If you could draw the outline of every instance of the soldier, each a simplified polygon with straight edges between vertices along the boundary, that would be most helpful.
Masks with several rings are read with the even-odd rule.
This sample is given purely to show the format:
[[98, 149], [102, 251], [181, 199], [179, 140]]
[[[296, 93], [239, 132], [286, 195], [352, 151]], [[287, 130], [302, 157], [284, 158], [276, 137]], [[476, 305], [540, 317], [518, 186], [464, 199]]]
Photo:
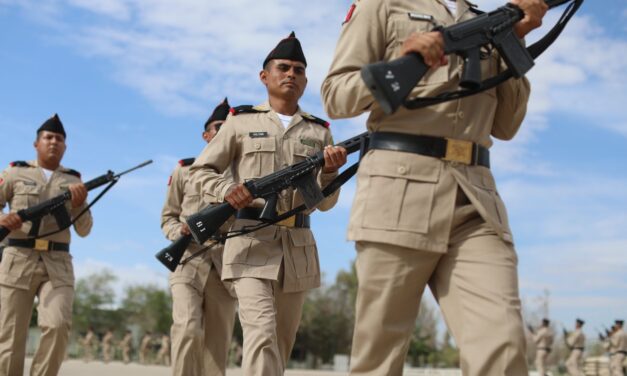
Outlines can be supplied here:
[[166, 366], [170, 366], [170, 338], [167, 334], [163, 334], [161, 338], [161, 343], [158, 354], [157, 355], [157, 364], [162, 364]]
[[[457, 56], [444, 56], [442, 34], [430, 31], [435, 25], [446, 26], [476, 17], [477, 12], [469, 1], [359, 0], [352, 5], [344, 23], [330, 70], [322, 86], [323, 105], [331, 118], [349, 118], [370, 111], [367, 127], [371, 132], [370, 149], [361, 160], [347, 238], [356, 241], [358, 288], [350, 370], [352, 375], [401, 375], [423, 290], [427, 284], [438, 301], [461, 354], [461, 367], [464, 375], [527, 375], [525, 345], [518, 286], [517, 259], [504, 205], [497, 191], [489, 165], [490, 136], [506, 140], [513, 137], [523, 120], [529, 93], [527, 79], [513, 79], [480, 94], [416, 110], [401, 109], [387, 116], [361, 79], [360, 70], [364, 65], [413, 53], [420, 53], [430, 70], [414, 89], [411, 96], [426, 97], [456, 89], [460, 82], [462, 59]], [[521, 37], [540, 24], [547, 7], [543, 0], [513, 0], [526, 15], [515, 27], [517, 36]], [[502, 70], [496, 50], [482, 52], [481, 69], [485, 78]]]
[[[232, 229], [237, 230], [245, 226], [258, 225], [262, 201], [253, 199], [242, 183], [246, 180], [261, 177], [300, 161], [324, 149], [325, 165], [318, 176], [319, 185], [325, 186], [336, 176], [337, 170], [346, 160], [346, 149], [331, 146], [332, 138], [326, 122], [301, 110], [298, 104], [306, 85], [306, 60], [299, 41], [293, 34], [282, 40], [264, 61], [260, 79], [267, 89], [269, 101], [259, 106], [242, 106], [234, 108], [216, 137], [204, 150], [191, 168], [193, 181], [201, 184], [202, 193], [216, 197], [218, 202], [227, 201], [238, 210]], [[225, 244], [222, 280], [233, 280], [239, 304], [239, 315], [244, 335], [242, 368], [244, 375], [282, 375], [290, 356], [299, 324], [306, 291], [320, 285], [319, 262], [314, 238], [310, 228], [310, 214], [300, 213], [282, 222], [243, 236], [228, 239]], [[298, 193], [289, 188], [278, 197], [278, 213], [283, 213], [302, 203], [302, 199]], [[328, 210], [336, 203], [338, 192], [320, 202], [319, 209]], [[223, 175], [227, 168], [231, 170], [232, 176]]]
[[93, 327], [90, 326], [87, 331], [81, 342], [83, 349], [83, 360], [86, 362], [93, 360], [93, 355], [95, 336], [94, 337]]
[[540, 376], [546, 376], [546, 361], [551, 349], [554, 339], [554, 334], [550, 326], [550, 320], [546, 318], [543, 318], [541, 327], [535, 332], [532, 331], [533, 336], [533, 340], [536, 346], [536, 353], [535, 362], [536, 368]]
[[107, 331], [104, 336], [102, 342], [102, 352], [103, 360], [105, 363], [109, 363], [113, 358], [113, 345], [112, 347], [114, 337], [113, 332], [111, 328], [108, 328]]
[[147, 331], [142, 338], [139, 349], [139, 363], [142, 364], [146, 364], [148, 363], [148, 359], [147, 359], [149, 355], [151, 342], [152, 341], [151, 332]]
[[[230, 283], [221, 281], [223, 244], [217, 244], [209, 251], [179, 267], [170, 276], [169, 280], [173, 301], [173, 323], [171, 328], [173, 357], [173, 375], [225, 375], [229, 344], [232, 336], [235, 318], [236, 300], [232, 295]], [[162, 211], [161, 228], [168, 239], [173, 240], [190, 233], [185, 221], [186, 216], [197, 212], [206, 204], [214, 200], [207, 196], [202, 197], [198, 186], [192, 184], [189, 178], [189, 169], [195, 158], [181, 160], [171, 176], [165, 204]], [[208, 144], [217, 133], [229, 112], [230, 107], [226, 98], [215, 109], [204, 125], [203, 138]], [[183, 257], [188, 257], [203, 247], [192, 241]]]
[[[23, 223], [16, 212], [69, 191], [72, 198], [64, 206], [74, 218], [86, 207], [87, 192], [78, 172], [63, 167], [60, 163], [66, 150], [66, 134], [60, 118], [55, 114], [38, 129], [34, 145], [37, 155], [37, 160], [26, 162], [20, 161], [12, 163], [0, 176], [0, 209], [9, 203], [10, 213], [4, 216], [3, 222], [10, 231], [0, 270], [0, 292], [2, 309], [0, 313], [0, 375], [23, 375], [23, 370], [27, 333], [32, 311], [34, 296], [38, 297], [38, 324], [42, 332], [39, 346], [34, 356], [31, 367], [31, 375], [57, 375], [64, 358], [69, 338], [74, 292], [74, 276], [70, 248], [70, 229], [47, 235], [59, 229], [55, 220], [49, 216], [33, 222]], [[75, 219], [73, 226], [79, 236], [86, 237], [92, 228], [92, 216], [87, 210], [83, 215]]]
[[131, 360], [130, 355], [130, 353], [132, 349], [132, 334], [130, 330], [127, 330], [125, 335], [120, 343], [120, 348], [121, 348], [123, 360], [124, 364], [128, 364]]
[[627, 334], [623, 329], [624, 320], [615, 320], [614, 330], [610, 338], [610, 345], [612, 349], [610, 367], [612, 376], [624, 376], [624, 362], [627, 355]]
[[582, 372], [580, 363], [584, 349], [585, 343], [585, 336], [583, 333], [582, 328], [585, 322], [581, 319], [577, 318], [576, 321], [575, 330], [569, 334], [565, 331], [566, 339], [565, 337], [566, 343], [571, 352], [565, 364], [568, 372], [572, 376], [584, 376], [583, 372]]

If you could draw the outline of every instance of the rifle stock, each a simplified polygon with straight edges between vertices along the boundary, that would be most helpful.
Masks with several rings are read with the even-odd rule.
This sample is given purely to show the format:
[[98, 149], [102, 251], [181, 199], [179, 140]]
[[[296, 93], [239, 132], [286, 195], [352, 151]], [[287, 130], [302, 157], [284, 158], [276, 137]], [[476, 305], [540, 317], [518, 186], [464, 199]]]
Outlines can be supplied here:
[[186, 221], [194, 238], [198, 244], [203, 244], [219, 231], [220, 227], [237, 211], [227, 202], [217, 204], [212, 204], [206, 207], [199, 212], [189, 216]]
[[167, 268], [172, 272], [174, 272], [192, 239], [192, 235], [184, 235], [179, 238], [173, 242], [167, 247], [158, 252], [155, 256], [159, 262], [161, 262]]

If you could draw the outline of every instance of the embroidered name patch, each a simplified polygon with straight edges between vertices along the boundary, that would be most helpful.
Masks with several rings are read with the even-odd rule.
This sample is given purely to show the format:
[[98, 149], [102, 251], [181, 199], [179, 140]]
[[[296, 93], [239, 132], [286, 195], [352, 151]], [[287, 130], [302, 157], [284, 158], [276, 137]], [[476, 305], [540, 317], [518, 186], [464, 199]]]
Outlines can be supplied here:
[[263, 138], [268, 137], [268, 133], [266, 132], [250, 132], [249, 135], [250, 138]]

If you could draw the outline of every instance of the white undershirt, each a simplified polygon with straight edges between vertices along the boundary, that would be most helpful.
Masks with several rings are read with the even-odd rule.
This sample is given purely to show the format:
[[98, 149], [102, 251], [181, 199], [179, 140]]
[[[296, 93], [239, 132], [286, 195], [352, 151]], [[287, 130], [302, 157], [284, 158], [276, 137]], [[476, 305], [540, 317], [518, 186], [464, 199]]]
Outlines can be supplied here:
[[457, 4], [456, 0], [445, 0], [444, 2], [447, 7], [451, 13], [452, 15], [456, 16], [457, 14]]
[[43, 168], [42, 169], [43, 173], [46, 180], [47, 181], [49, 181], [51, 176], [52, 175], [54, 171]]
[[277, 113], [277, 115], [285, 128], [287, 128], [289, 125], [293, 117], [293, 116], [284, 115], [279, 113]]

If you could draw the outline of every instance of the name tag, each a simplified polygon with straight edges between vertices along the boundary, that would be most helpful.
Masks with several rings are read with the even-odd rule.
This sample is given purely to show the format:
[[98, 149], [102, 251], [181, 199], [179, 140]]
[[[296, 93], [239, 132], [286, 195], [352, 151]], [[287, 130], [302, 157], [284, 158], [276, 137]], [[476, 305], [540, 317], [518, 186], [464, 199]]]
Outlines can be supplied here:
[[250, 132], [249, 135], [250, 138], [263, 138], [268, 137], [268, 133], [266, 132]]
[[411, 20], [418, 20], [432, 22], [434, 18], [433, 17], [432, 15], [428, 15], [411, 12], [408, 12], [408, 15]]
[[37, 184], [36, 182], [32, 181], [24, 180], [26, 181], [22, 181], [22, 184], [26, 186], [36, 186]]

